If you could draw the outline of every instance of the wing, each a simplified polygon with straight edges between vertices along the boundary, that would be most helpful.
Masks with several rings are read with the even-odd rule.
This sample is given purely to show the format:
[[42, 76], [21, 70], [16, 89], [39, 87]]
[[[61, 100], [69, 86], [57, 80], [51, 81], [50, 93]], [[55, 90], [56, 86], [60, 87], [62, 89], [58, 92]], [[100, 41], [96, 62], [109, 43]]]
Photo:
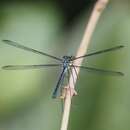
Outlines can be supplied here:
[[91, 53], [87, 54], [82, 56], [76, 57], [72, 60], [75, 60], [81, 58], [87, 57], [90, 56], [104, 53], [113, 51], [118, 50], [123, 48], [125, 46], [120, 45], [122, 46], [118, 46], [107, 49], [102, 50]]
[[43, 55], [49, 57], [53, 59], [55, 59], [59, 61], [62, 61], [62, 59], [56, 57], [51, 55], [37, 50], [27, 47], [15, 42], [8, 40], [3, 40], [3, 42], [11, 46], [21, 49], [32, 52], [38, 54]]
[[109, 70], [99, 69], [90, 67], [80, 66], [76, 66], [75, 64], [75, 67], [79, 67], [79, 68], [89, 71], [87, 72], [91, 72], [99, 74], [103, 74], [113, 76], [123, 76], [125, 75], [121, 72], [113, 71]]
[[61, 64], [43, 64], [39, 65], [13, 65], [3, 66], [2, 69], [7, 70], [19, 70], [32, 69], [39, 69], [43, 68], [52, 67], [61, 66]]

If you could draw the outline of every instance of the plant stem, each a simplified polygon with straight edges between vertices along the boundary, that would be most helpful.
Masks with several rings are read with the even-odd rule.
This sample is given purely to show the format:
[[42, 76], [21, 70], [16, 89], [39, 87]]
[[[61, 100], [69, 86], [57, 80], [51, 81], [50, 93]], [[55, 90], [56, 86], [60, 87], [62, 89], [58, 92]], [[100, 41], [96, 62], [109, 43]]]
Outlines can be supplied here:
[[[109, 0], [98, 0], [95, 5], [89, 20], [88, 24], [87, 24], [83, 38], [78, 49], [76, 57], [78, 57], [86, 54], [90, 41], [91, 41], [92, 35], [94, 31], [98, 21]], [[69, 84], [64, 88], [66, 88], [64, 101], [64, 109], [61, 125], [61, 129], [59, 130], [67, 130], [69, 118], [70, 112], [71, 102], [72, 98], [76, 93], [74, 87], [75, 89], [75, 85], [76, 83], [77, 77], [75, 73], [75, 71], [76, 70], [72, 69], [73, 75], [70, 75], [70, 77]], [[76, 65], [80, 65], [79, 66], [82, 64], [83, 58], [81, 58], [74, 61], [75, 66]], [[80, 68], [76, 68], [77, 72], [77, 74], [79, 74]], [[73, 76], [74, 78], [74, 84], [73, 81]]]

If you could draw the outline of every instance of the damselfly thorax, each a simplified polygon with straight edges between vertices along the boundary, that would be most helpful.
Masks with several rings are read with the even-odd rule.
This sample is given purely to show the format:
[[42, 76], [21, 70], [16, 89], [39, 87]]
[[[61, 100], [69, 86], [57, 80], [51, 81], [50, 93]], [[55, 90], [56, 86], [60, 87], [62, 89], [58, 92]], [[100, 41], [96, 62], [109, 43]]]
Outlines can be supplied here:
[[62, 63], [63, 63], [63, 67], [68, 67], [68, 68], [73, 65], [73, 62], [74, 56], [63, 56]]

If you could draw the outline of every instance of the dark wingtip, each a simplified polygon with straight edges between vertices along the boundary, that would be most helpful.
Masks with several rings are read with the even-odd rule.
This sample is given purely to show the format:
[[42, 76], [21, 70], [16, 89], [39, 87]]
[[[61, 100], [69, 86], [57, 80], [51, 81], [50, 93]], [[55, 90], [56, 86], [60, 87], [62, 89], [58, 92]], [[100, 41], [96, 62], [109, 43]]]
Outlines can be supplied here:
[[13, 69], [12, 65], [8, 65], [6, 66], [2, 66], [2, 69], [5, 70], [16, 70], [14, 69]]
[[121, 48], [126, 47], [123, 45], [118, 46]]
[[119, 72], [117, 73], [121, 76], [124, 76], [125, 74], [121, 72]]
[[5, 70], [9, 70], [8, 69], [9, 66], [2, 66], [1, 68]]
[[10, 40], [5, 40], [5, 39], [1, 41], [6, 42]]
[[11, 42], [10, 40], [4, 40], [6, 39], [2, 40], [2, 42], [7, 43], [7, 44]]

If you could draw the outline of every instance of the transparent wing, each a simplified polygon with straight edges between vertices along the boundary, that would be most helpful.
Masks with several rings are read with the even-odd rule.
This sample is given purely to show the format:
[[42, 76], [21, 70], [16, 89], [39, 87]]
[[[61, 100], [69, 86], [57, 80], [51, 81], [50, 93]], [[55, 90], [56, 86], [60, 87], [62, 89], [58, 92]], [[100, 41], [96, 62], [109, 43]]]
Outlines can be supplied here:
[[3, 42], [11, 46], [22, 49], [28, 51], [38, 54], [43, 55], [49, 57], [53, 59], [55, 59], [59, 61], [62, 61], [62, 59], [56, 57], [46, 53], [33, 49], [22, 45], [16, 42], [8, 40], [3, 40]]
[[122, 46], [118, 46], [107, 49], [102, 50], [91, 53], [87, 54], [82, 56], [76, 57], [72, 60], [75, 60], [81, 58], [87, 57], [90, 56], [104, 53], [118, 50], [123, 48], [125, 46], [120, 45]]
[[125, 75], [121, 72], [114, 71], [101, 69], [94, 68], [90, 67], [80, 66], [73, 65], [76, 67], [80, 67], [80, 68], [88, 71], [89, 72], [100, 74], [103, 74], [113, 76], [123, 76]]
[[39, 65], [11, 65], [3, 66], [2, 69], [7, 70], [18, 70], [31, 69], [39, 69], [43, 68], [52, 67], [61, 66], [61, 64], [43, 64]]

